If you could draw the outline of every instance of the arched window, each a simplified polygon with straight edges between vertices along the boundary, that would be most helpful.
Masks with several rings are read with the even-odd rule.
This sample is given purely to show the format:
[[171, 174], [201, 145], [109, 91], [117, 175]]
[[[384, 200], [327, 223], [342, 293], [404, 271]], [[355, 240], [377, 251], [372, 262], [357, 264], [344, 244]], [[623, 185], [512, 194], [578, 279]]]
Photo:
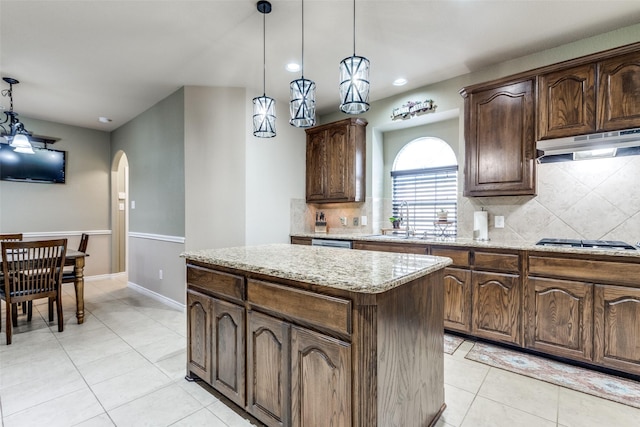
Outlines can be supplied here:
[[[392, 201], [393, 217], [403, 217], [403, 228], [408, 224], [418, 235], [426, 231], [429, 235], [442, 236], [455, 236], [457, 232], [457, 188], [458, 166], [455, 154], [449, 145], [443, 140], [433, 137], [426, 137], [413, 140], [403, 147], [395, 158], [391, 172], [392, 182]], [[437, 215], [443, 211], [447, 211], [447, 218], [446, 222]], [[409, 219], [406, 218], [406, 209], [404, 201], [409, 208]]]

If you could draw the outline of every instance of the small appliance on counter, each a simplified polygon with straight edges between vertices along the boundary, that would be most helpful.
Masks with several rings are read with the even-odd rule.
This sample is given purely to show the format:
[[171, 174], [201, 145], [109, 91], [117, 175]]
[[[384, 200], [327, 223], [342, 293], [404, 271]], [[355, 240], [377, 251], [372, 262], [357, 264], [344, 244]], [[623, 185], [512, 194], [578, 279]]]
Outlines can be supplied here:
[[474, 212], [474, 217], [473, 236], [474, 240], [485, 241], [489, 241], [488, 234], [488, 212], [483, 210]]
[[316, 212], [315, 229], [315, 233], [326, 233], [327, 231], [327, 224], [325, 216], [326, 215], [322, 212]]

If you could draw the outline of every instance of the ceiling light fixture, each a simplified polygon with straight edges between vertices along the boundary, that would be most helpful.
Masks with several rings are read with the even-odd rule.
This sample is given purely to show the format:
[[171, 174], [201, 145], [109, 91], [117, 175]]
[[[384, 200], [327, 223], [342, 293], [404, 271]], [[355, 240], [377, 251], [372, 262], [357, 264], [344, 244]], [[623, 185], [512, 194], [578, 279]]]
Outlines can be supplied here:
[[369, 78], [370, 62], [367, 58], [356, 55], [355, 36], [355, 18], [356, 14], [355, 7], [355, 0], [353, 0], [353, 56], [343, 59], [340, 63], [340, 86], [339, 84], [341, 102], [340, 107], [341, 111], [348, 114], [358, 114], [366, 112], [370, 108], [369, 99], [369, 93], [370, 85]]
[[263, 14], [263, 95], [259, 97], [253, 98], [253, 135], [262, 138], [276, 137], [276, 129], [275, 125], [276, 117], [276, 110], [275, 112], [276, 103], [275, 99], [266, 96], [266, 18], [266, 14], [270, 13], [272, 9], [271, 3], [265, 0], [261, 0], [257, 2], [257, 10]]
[[286, 68], [287, 71], [292, 72], [296, 72], [300, 71], [300, 65], [296, 63], [288, 63], [285, 68]]
[[395, 86], [402, 86], [408, 83], [407, 79], [403, 78], [398, 78], [391, 83]]
[[5, 116], [4, 121], [0, 122], [0, 127], [2, 134], [9, 143], [10, 146], [14, 148], [14, 151], [29, 154], [35, 154], [29, 140], [31, 133], [27, 131], [23, 124], [18, 120], [18, 114], [13, 111], [13, 100], [12, 91], [13, 85], [20, 83], [18, 80], [8, 77], [3, 77], [4, 81], [9, 84], [9, 88], [1, 91], [2, 96], [8, 96], [10, 100], [10, 110], [4, 112]]
[[303, 128], [314, 126], [316, 121], [315, 113], [316, 103], [315, 82], [304, 78], [304, 0], [302, 0], [302, 44], [301, 67], [301, 78], [294, 80], [290, 83], [290, 124], [296, 127]]

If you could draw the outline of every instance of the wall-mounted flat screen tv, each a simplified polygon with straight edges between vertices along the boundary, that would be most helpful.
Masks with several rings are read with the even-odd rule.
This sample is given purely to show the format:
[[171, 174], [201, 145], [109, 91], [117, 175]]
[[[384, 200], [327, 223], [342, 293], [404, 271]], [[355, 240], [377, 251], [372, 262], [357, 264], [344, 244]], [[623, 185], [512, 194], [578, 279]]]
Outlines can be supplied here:
[[66, 152], [57, 150], [34, 148], [35, 154], [16, 153], [8, 144], [0, 144], [0, 180], [45, 183], [65, 183], [66, 156]]

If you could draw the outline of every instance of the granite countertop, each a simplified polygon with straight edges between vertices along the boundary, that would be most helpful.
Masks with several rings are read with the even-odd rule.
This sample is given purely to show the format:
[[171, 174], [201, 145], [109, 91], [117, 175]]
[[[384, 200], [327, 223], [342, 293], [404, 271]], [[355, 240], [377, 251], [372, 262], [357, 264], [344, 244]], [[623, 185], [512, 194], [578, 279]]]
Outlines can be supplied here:
[[406, 238], [397, 236], [385, 235], [339, 234], [341, 233], [297, 233], [290, 235], [293, 237], [299, 237], [342, 240], [379, 242], [409, 244], [438, 245], [455, 246], [477, 248], [498, 249], [521, 250], [541, 252], [570, 253], [587, 255], [610, 256], [622, 256], [634, 258], [640, 258], [640, 250], [617, 250], [590, 248], [578, 248], [546, 246], [536, 245], [535, 242], [519, 241], [499, 240], [479, 241], [468, 238], [420, 238], [412, 236]]
[[180, 255], [189, 260], [261, 274], [360, 293], [381, 293], [441, 269], [453, 262], [448, 258], [423, 255], [351, 250], [345, 249], [283, 244], [197, 250], [186, 252]]

